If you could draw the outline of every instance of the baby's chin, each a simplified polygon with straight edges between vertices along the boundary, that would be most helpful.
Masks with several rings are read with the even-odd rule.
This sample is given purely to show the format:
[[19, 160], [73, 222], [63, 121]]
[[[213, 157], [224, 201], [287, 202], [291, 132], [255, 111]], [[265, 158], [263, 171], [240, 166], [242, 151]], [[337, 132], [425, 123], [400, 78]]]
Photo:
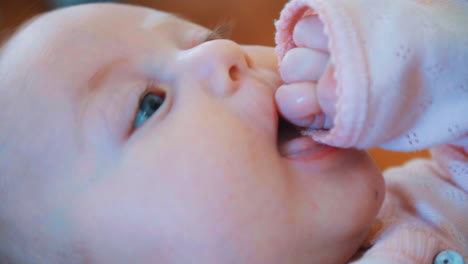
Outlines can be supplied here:
[[313, 230], [321, 229], [320, 236], [315, 236], [317, 245], [316, 250], [323, 259], [320, 263], [346, 263], [359, 249], [364, 243], [380, 209], [385, 195], [385, 186], [382, 174], [369, 154], [364, 151], [353, 149], [333, 149], [326, 154], [322, 154], [317, 162], [299, 160], [292, 161], [297, 184], [303, 188], [304, 196], [308, 193], [316, 193], [308, 196], [307, 201], [314, 201], [318, 207], [316, 211], [320, 211], [319, 221], [309, 227]]
[[[382, 173], [371, 156], [367, 151], [357, 150], [351, 149], [347, 155], [351, 156], [350, 162], [354, 162], [353, 173], [347, 173], [355, 182], [360, 183], [355, 187], [350, 185], [348, 188], [355, 188], [355, 192], [351, 194], [350, 201], [354, 201], [352, 205], [342, 205], [350, 207], [349, 213], [345, 219], [341, 218], [342, 223], [341, 225], [348, 228], [341, 240], [337, 241], [337, 248], [340, 243], [343, 250], [343, 255], [348, 263], [350, 258], [354, 258], [364, 246], [369, 237], [369, 233], [374, 225], [377, 216], [382, 206], [385, 196], [385, 182]], [[343, 208], [344, 212], [347, 208]], [[344, 262], [336, 262], [339, 263], [346, 263]]]

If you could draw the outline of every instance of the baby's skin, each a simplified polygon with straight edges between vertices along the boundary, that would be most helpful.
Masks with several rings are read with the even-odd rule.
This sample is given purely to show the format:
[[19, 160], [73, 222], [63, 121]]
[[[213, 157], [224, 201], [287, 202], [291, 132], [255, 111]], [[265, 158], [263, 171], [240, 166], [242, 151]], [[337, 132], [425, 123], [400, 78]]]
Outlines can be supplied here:
[[[22, 264], [185, 263], [225, 264], [343, 263], [355, 253], [365, 238], [384, 198], [384, 183], [380, 172], [367, 152], [353, 149], [338, 149], [318, 144], [307, 137], [278, 142], [278, 110], [274, 94], [282, 84], [273, 47], [240, 46], [233, 41], [215, 38], [209, 30], [170, 14], [146, 8], [113, 4], [90, 4], [56, 11], [39, 16], [28, 23], [7, 43], [0, 58], [1, 122], [0, 138], [0, 262]], [[332, 97], [306, 99], [317, 105], [314, 112], [294, 111], [295, 104], [285, 100], [301, 89], [285, 85], [277, 93], [278, 105], [285, 117], [299, 125], [312, 125], [318, 112], [332, 115], [333, 107], [320, 106], [321, 101], [334, 101]], [[283, 65], [282, 73], [287, 83], [298, 76], [288, 76], [288, 67]], [[318, 72], [327, 56], [325, 49], [320, 56]], [[309, 89], [307, 93], [320, 95], [320, 80], [317, 89]], [[308, 80], [307, 87], [323, 77], [317, 72], [317, 80]]]

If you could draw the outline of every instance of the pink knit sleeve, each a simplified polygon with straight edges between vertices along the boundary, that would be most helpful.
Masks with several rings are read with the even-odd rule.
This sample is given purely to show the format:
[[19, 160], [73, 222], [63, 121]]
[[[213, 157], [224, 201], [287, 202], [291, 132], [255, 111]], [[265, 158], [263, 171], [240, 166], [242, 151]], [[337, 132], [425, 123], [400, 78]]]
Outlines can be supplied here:
[[316, 14], [323, 22], [328, 37], [332, 63], [335, 67], [336, 91], [339, 100], [336, 105], [337, 113], [333, 121], [333, 128], [325, 131], [310, 131], [311, 135], [317, 140], [327, 144], [342, 147], [368, 148], [378, 146], [388, 149], [404, 151], [416, 150], [460, 140], [468, 135], [468, 23], [468, 2], [461, 0], [381, 0], [377, 1], [359, 0], [293, 0], [287, 4], [277, 22], [276, 49], [280, 61], [287, 51], [295, 47], [292, 37], [293, 28], [297, 21], [305, 15]]

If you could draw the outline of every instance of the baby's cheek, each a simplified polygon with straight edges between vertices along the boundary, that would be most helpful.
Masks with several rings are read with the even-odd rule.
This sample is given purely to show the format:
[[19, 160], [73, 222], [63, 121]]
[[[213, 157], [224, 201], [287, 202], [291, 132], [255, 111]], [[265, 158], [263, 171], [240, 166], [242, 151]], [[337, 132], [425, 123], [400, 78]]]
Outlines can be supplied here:
[[[132, 206], [132, 199], [125, 199], [129, 197], [124, 190], [120, 195], [106, 194], [106, 191], [102, 191], [102, 195], [97, 195], [93, 192], [88, 194], [90, 198], [83, 198], [78, 201], [73, 209], [73, 218], [77, 240], [75, 250], [95, 261], [91, 263], [120, 263], [119, 259], [129, 259], [132, 254], [136, 257], [141, 255], [141, 252], [147, 250], [147, 245], [143, 241], [151, 242], [151, 232], [145, 228], [149, 226], [149, 221], [145, 221], [139, 214], [139, 208], [136, 206]], [[133, 241], [129, 245], [128, 241]]]
[[[330, 222], [334, 222], [336, 229], [345, 236], [350, 238], [362, 236], [362, 234], [367, 232], [380, 208], [384, 194], [384, 184], [382, 175], [369, 154], [364, 151], [359, 150], [349, 149], [344, 151], [340, 158], [337, 159], [333, 168], [328, 176], [329, 180], [334, 187], [335, 195], [335, 199], [332, 203], [340, 217], [330, 217]], [[343, 219], [349, 219], [349, 221], [343, 221]]]

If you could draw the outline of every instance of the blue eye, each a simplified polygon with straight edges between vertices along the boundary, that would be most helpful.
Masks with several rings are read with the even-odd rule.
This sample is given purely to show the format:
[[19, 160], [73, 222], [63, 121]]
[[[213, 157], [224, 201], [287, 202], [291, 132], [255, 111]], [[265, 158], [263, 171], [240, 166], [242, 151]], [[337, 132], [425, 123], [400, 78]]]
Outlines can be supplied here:
[[134, 123], [134, 128], [138, 127], [153, 115], [163, 104], [165, 99], [164, 96], [159, 95], [152, 93], [148, 93], [150, 94], [145, 95], [141, 101], [140, 102], [138, 107], [138, 111]]

